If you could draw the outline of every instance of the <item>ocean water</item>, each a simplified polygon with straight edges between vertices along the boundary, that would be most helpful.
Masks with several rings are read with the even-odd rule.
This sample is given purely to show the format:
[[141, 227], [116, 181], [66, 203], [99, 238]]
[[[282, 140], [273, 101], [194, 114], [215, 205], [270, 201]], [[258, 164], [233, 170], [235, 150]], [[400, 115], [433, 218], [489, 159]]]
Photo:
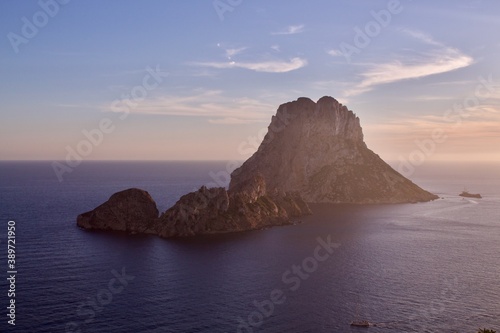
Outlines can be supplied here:
[[[256, 231], [181, 239], [162, 239], [157, 237], [85, 231], [76, 227], [76, 216], [101, 204], [117, 191], [136, 186], [149, 191], [162, 211], [169, 207], [182, 195], [212, 181], [210, 174], [226, 169], [226, 162], [85, 162], [59, 182], [48, 162], [0, 162], [0, 296], [0, 332], [132, 332], [136, 333], [185, 332], [357, 332], [364, 329], [349, 327], [350, 321], [356, 318], [368, 320], [376, 326], [368, 328], [370, 332], [474, 332], [481, 326], [500, 330], [500, 164], [432, 165], [419, 167], [411, 178], [421, 186], [439, 195], [441, 199], [429, 203], [361, 206], [351, 205], [313, 205], [314, 215], [303, 218], [299, 224]], [[7, 223], [10, 219], [16, 222], [16, 326], [7, 324], [8, 288], [7, 277]], [[484, 199], [466, 199], [456, 196], [464, 188], [483, 194]]]

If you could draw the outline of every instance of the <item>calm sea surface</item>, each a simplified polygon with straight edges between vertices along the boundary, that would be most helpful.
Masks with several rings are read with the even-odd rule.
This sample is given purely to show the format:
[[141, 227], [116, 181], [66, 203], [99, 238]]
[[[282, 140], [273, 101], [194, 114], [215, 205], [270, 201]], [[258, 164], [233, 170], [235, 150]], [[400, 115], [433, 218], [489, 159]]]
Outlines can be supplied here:
[[[81, 165], [59, 183], [48, 162], [1, 162], [0, 167], [0, 304], [0, 332], [131, 332], [135, 333], [186, 332], [358, 332], [363, 329], [350, 328], [349, 322], [357, 317], [375, 323], [368, 332], [476, 332], [479, 326], [500, 330], [500, 165], [445, 165], [423, 166], [411, 177], [416, 183], [442, 197], [434, 202], [418, 204], [351, 206], [313, 205], [314, 215], [302, 219], [302, 224], [257, 231], [185, 239], [167, 240], [155, 237], [84, 231], [76, 227], [76, 216], [101, 204], [117, 191], [132, 187], [148, 190], [162, 211], [171, 206], [182, 195], [212, 181], [209, 173], [225, 170], [225, 162], [88, 162]], [[10, 219], [16, 221], [16, 327], [7, 324], [7, 223]], [[464, 199], [456, 195], [466, 186], [472, 192], [483, 193], [484, 199]], [[329, 240], [337, 247], [324, 246]]]

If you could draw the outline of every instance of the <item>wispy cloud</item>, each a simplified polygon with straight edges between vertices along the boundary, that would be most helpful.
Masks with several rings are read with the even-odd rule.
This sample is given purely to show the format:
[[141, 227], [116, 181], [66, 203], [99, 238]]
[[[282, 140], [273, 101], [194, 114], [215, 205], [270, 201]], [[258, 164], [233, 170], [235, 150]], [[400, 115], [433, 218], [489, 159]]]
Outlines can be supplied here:
[[277, 52], [280, 52], [281, 50], [280, 46], [278, 45], [273, 45], [272, 44], [271, 49]]
[[240, 48], [233, 48], [227, 49], [225, 50], [226, 56], [229, 59], [233, 59], [231, 58], [241, 53], [247, 49], [247, 47], [242, 47]]
[[438, 95], [432, 94], [428, 94], [426, 95], [416, 95], [409, 97], [405, 97], [406, 100], [423, 101], [441, 101], [452, 100], [456, 100], [456, 96], [452, 95], [448, 95], [436, 94]]
[[271, 33], [273, 35], [289, 35], [301, 33], [304, 31], [305, 25], [303, 24], [299, 24], [301, 25], [294, 25], [288, 26], [285, 30]]
[[[201, 117], [206, 119], [208, 123], [219, 124], [236, 124], [268, 122], [276, 107], [275, 105], [269, 104], [256, 99], [246, 97], [234, 98], [226, 96], [221, 90], [209, 90], [199, 89], [194, 91], [189, 95], [164, 95], [154, 96], [143, 101], [135, 108], [128, 110], [132, 114], [142, 114], [191, 117]], [[123, 110], [112, 109], [111, 105], [105, 105], [100, 108], [105, 112], [122, 112]]]
[[343, 56], [343, 53], [339, 50], [331, 49], [333, 50], [328, 50], [327, 53], [328, 54], [335, 57], [339, 56]]
[[469, 66], [474, 62], [473, 58], [463, 53], [458, 49], [446, 46], [434, 40], [429, 36], [419, 32], [406, 30], [405, 33], [418, 40], [434, 47], [432, 50], [423, 53], [409, 61], [394, 60], [393, 62], [372, 65], [370, 69], [361, 74], [362, 80], [351, 89], [345, 91], [345, 96], [350, 96], [357, 95], [372, 90], [375, 86], [405, 80], [425, 77], [432, 75], [444, 73]]
[[435, 40], [430, 36], [420, 31], [415, 30], [411, 29], [403, 29], [402, 32], [407, 35], [421, 41], [422, 42], [426, 44], [447, 48], [445, 45]]
[[288, 72], [299, 69], [307, 65], [307, 60], [299, 57], [295, 57], [287, 61], [274, 61], [252, 62], [237, 62], [233, 61], [229, 62], [202, 62], [192, 63], [193, 65], [221, 69], [241, 68], [251, 70], [258, 72], [277, 73], [281, 73]]

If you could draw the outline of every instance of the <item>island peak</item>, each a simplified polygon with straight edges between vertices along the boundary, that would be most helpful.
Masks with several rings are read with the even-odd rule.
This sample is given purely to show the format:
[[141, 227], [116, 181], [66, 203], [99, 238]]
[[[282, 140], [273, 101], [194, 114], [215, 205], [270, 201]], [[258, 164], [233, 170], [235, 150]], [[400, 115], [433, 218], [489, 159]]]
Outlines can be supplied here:
[[331, 96], [324, 96], [315, 103], [311, 99], [302, 98], [280, 105], [276, 116], [273, 116], [268, 132], [256, 153], [231, 175], [230, 189], [237, 187], [242, 182], [258, 173], [264, 177], [268, 189], [283, 191], [298, 191], [306, 202], [314, 203], [321, 202], [344, 203], [393, 203], [427, 201], [437, 199], [435, 195], [423, 190], [394, 170], [377, 155], [367, 148], [363, 140], [363, 134], [359, 119], [354, 113]]

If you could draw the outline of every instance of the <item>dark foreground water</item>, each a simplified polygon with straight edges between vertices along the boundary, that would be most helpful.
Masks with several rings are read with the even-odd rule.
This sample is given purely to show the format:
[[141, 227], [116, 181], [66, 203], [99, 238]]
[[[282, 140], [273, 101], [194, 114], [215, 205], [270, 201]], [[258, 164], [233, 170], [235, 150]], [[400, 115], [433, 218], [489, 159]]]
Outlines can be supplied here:
[[[154, 237], [88, 232], [75, 227], [76, 215], [91, 209], [103, 202], [114, 192], [131, 187], [139, 187], [149, 191], [163, 211], [184, 194], [212, 180], [209, 173], [225, 170], [225, 163], [150, 162], [146, 163], [88, 163], [80, 165], [60, 183], [48, 163], [0, 162], [0, 332], [156, 332], [358, 332], [363, 329], [350, 328], [349, 322], [358, 316], [375, 324], [369, 332], [476, 332], [479, 327], [500, 328], [500, 167], [479, 165], [460, 170], [449, 166], [422, 167], [412, 178], [419, 184], [445, 198], [430, 203], [418, 204], [366, 206], [340, 206], [314, 205], [314, 215], [303, 219], [302, 224], [265, 230], [187, 239], [167, 240]], [[16, 221], [16, 326], [8, 325], [7, 240], [7, 223], [10, 219]], [[484, 195], [484, 199], [463, 199], [457, 196], [464, 186]]]

